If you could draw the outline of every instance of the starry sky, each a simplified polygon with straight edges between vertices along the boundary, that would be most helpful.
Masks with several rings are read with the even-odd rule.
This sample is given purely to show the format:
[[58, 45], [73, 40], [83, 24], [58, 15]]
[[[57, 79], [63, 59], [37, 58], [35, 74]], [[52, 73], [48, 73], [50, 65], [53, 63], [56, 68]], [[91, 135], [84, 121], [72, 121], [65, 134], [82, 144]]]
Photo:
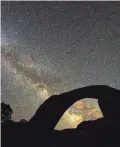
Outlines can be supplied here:
[[[106, 84], [114, 87], [120, 89], [120, 15], [120, 2], [101, 2], [103, 1], [89, 2], [77, 1], [66, 2], [59, 1], [47, 2], [33, 1], [35, 2], [19, 1], [1, 1], [1, 51], [2, 63], [1, 67], [2, 71], [1, 77], [2, 87], [2, 101], [11, 105], [14, 112], [12, 117], [14, 121], [18, 121], [23, 118], [29, 120], [35, 112], [38, 107], [50, 96], [54, 94], [58, 94], [70, 90], [93, 84]], [[102, 116], [96, 101], [92, 99], [88, 101], [86, 98], [86, 100], [77, 102], [68, 110], [67, 110], [58, 124], [57, 128], [60, 129], [68, 127], [74, 127], [83, 120], [94, 119]]]

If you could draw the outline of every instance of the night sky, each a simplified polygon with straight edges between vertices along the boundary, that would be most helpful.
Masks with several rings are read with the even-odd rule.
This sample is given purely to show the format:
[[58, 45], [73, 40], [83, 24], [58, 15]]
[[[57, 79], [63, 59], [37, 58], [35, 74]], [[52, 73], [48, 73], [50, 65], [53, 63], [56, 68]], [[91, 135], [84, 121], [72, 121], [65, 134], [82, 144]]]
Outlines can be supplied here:
[[[95, 84], [106, 84], [114, 87], [120, 89], [120, 15], [120, 2], [84, 2], [80, 1], [74, 2], [39, 2], [41, 1], [27, 2], [23, 1], [19, 2], [1, 1], [1, 37], [2, 73], [1, 77], [2, 83], [2, 101], [9, 104], [12, 108], [14, 112], [13, 115], [13, 120], [18, 121], [23, 118], [29, 120], [41, 103], [50, 96], [54, 94], [58, 94], [66, 91], [85, 86]], [[67, 111], [58, 125], [58, 129], [69, 127], [74, 127], [83, 120], [94, 119], [101, 116], [96, 100], [86, 100], [77, 103]]]

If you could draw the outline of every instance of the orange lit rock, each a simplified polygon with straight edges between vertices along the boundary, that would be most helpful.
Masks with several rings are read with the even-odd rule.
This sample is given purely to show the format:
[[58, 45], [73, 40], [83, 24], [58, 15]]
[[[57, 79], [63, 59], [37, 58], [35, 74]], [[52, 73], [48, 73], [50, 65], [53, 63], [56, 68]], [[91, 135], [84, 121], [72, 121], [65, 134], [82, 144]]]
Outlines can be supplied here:
[[74, 104], [77, 109], [83, 109], [84, 107], [84, 103], [81, 101], [79, 101]]

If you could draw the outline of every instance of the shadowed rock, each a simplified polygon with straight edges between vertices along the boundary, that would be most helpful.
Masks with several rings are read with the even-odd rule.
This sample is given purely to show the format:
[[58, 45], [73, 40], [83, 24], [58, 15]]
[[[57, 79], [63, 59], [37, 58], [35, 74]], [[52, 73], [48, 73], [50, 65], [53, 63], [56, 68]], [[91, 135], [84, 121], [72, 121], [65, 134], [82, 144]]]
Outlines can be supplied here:
[[[23, 145], [32, 146], [51, 146], [53, 147], [68, 146], [72, 147], [77, 146], [99, 146], [120, 146], [119, 138], [120, 128], [119, 123], [120, 125], [120, 90], [115, 89], [111, 87], [102, 85], [96, 85], [94, 86], [89, 86], [70, 91], [59, 95], [56, 95], [52, 96], [43, 103], [38, 109], [35, 114], [30, 120], [29, 122], [25, 123], [13, 123], [8, 125], [2, 124], [2, 143], [5, 147], [6, 146], [11, 144], [12, 146], [17, 144], [18, 147], [20, 145], [25, 146]], [[54, 130], [55, 127], [62, 116], [67, 109], [77, 101], [85, 98], [94, 98], [98, 99], [98, 102], [101, 110], [103, 114], [104, 118], [99, 119], [92, 121], [81, 122], [76, 129], [67, 129], [60, 131]]]

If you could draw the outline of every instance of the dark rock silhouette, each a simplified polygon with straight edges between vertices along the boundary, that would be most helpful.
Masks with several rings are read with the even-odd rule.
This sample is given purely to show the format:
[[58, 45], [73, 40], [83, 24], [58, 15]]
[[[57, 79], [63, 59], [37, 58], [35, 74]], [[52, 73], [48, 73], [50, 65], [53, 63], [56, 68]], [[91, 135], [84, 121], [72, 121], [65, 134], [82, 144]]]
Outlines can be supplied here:
[[20, 122], [25, 123], [28, 121], [24, 119], [21, 119]]
[[[4, 147], [9, 146], [36, 146], [49, 147], [47, 146], [56, 147], [60, 147], [64, 146], [75, 147], [81, 146], [82, 147], [90, 146], [95, 147], [107, 147], [120, 146], [120, 109], [120, 90], [115, 89], [111, 87], [102, 85], [96, 85], [94, 86], [89, 86], [70, 91], [59, 95], [52, 96], [43, 103], [36, 112], [34, 116], [30, 120], [29, 122], [24, 122], [14, 123], [14, 122], [6, 125], [4, 122], [2, 125], [2, 144]], [[66, 110], [77, 101], [84, 98], [94, 98], [98, 99], [99, 105], [104, 117], [93, 121], [85, 121], [78, 125], [76, 129], [66, 129], [59, 131], [54, 129], [56, 125]]]

